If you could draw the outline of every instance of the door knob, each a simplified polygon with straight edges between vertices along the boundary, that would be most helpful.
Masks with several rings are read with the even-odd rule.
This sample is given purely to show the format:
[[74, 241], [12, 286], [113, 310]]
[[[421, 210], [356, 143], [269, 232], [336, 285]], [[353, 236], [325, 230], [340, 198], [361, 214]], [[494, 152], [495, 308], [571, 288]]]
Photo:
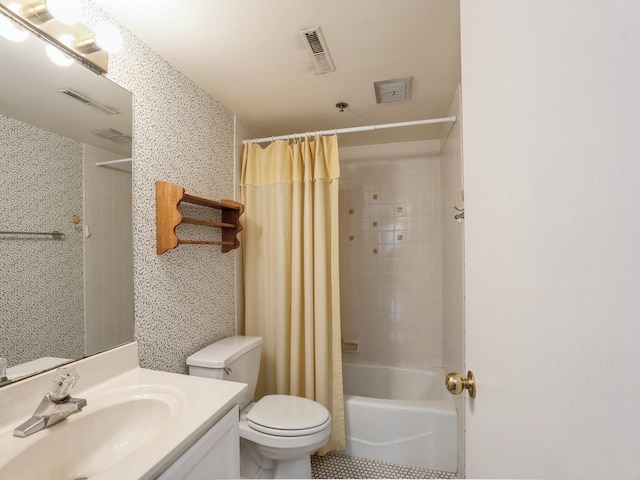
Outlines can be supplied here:
[[476, 385], [474, 376], [472, 371], [468, 371], [467, 378], [463, 378], [457, 373], [449, 373], [446, 378], [445, 383], [448, 391], [455, 395], [459, 394], [465, 389], [469, 390], [469, 394], [471, 398], [475, 398], [476, 394]]

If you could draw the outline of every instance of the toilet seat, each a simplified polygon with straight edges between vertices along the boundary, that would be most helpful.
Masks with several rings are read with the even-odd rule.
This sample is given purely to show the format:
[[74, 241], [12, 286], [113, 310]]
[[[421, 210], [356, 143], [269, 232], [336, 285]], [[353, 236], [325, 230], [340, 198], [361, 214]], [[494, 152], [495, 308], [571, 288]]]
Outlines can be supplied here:
[[270, 435], [289, 437], [311, 435], [327, 428], [331, 418], [327, 409], [317, 402], [305, 398], [287, 395], [267, 395], [257, 402], [247, 413], [247, 423], [252, 429]]

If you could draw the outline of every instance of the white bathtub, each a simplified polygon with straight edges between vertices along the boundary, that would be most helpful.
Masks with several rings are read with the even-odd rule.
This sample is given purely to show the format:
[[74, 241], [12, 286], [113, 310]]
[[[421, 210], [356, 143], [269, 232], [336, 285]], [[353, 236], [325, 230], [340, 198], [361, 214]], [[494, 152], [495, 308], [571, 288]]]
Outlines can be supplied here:
[[422, 371], [361, 364], [343, 363], [347, 455], [447, 472], [457, 472], [457, 436], [456, 411], [452, 397], [445, 388], [443, 371], [438, 369]]

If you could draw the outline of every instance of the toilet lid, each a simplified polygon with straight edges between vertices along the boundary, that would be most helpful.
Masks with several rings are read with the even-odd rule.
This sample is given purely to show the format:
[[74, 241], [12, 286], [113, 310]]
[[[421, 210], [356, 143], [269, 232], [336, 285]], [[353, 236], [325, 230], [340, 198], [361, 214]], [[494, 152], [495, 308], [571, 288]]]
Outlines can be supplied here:
[[251, 428], [264, 433], [281, 436], [297, 436], [313, 434], [326, 428], [330, 421], [330, 415], [327, 409], [317, 402], [305, 398], [287, 395], [268, 395], [259, 400], [247, 414], [248, 423]]

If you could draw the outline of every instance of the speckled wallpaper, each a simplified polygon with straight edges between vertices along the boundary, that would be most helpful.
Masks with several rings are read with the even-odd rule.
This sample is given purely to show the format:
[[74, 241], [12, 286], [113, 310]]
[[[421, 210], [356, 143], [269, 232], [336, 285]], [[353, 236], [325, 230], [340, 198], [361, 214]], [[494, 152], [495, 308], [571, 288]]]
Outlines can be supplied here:
[[72, 222], [73, 214], [82, 215], [82, 170], [83, 144], [37, 128], [0, 115], [0, 178], [3, 184], [0, 199], [0, 231], [39, 232], [61, 231], [65, 238], [57, 240], [50, 236], [0, 234], [0, 330], [2, 337], [2, 354], [12, 366], [44, 356], [67, 358], [79, 358], [84, 352], [83, 248], [82, 234]]
[[[134, 93], [133, 196], [135, 312], [135, 337], [139, 343], [142, 367], [181, 373], [187, 373], [185, 362], [187, 356], [215, 340], [235, 334], [234, 252], [222, 254], [218, 246], [184, 245], [161, 255], [156, 255], [155, 208], [155, 180], [164, 180], [184, 186], [188, 193], [213, 199], [233, 198], [234, 150], [234, 114], [179, 72], [127, 30], [121, 29], [125, 44], [118, 53], [110, 55], [107, 77]], [[87, 26], [93, 26], [103, 18], [116, 23], [90, 0], [84, 2]]]

